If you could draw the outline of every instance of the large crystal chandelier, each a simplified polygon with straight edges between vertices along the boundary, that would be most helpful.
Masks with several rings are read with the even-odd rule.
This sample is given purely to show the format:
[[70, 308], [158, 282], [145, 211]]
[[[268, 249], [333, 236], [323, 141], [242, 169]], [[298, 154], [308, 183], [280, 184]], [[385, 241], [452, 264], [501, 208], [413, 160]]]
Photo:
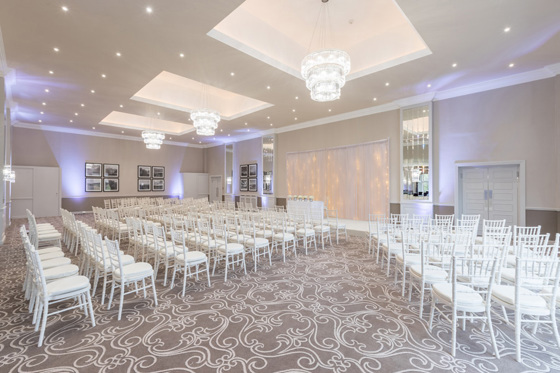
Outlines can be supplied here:
[[[350, 56], [344, 51], [336, 49], [331, 49], [323, 48], [315, 52], [311, 53], [304, 58], [301, 64], [301, 72], [303, 77], [306, 81], [306, 86], [310, 90], [312, 100], [320, 102], [325, 102], [340, 99], [341, 89], [345, 84], [346, 80], [346, 76], [350, 71], [351, 67]], [[326, 34], [327, 13], [322, 8], [319, 17], [323, 19], [323, 30], [322, 35]], [[325, 4], [330, 0], [320, 0]], [[321, 40], [323, 44], [325, 40]], [[320, 25], [318, 20], [317, 25]], [[313, 42], [313, 36], [311, 42]]]
[[196, 130], [197, 135], [206, 136], [213, 136], [218, 126], [218, 123], [221, 119], [219, 114], [217, 111], [208, 109], [199, 109], [191, 111], [190, 117]]
[[142, 137], [146, 146], [147, 149], [160, 149], [162, 144], [165, 137], [164, 133], [156, 131], [147, 130], [142, 132]]

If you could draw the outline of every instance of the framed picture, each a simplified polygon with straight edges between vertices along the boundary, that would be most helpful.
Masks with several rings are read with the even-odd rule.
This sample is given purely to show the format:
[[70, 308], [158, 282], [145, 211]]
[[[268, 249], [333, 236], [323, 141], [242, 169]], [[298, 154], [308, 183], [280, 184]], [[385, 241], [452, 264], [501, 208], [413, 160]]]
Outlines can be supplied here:
[[248, 179], [240, 179], [240, 191], [248, 191]]
[[104, 178], [103, 189], [104, 192], [118, 192], [119, 190], [119, 179], [115, 178]]
[[119, 164], [103, 164], [103, 177], [108, 178], [118, 178], [119, 176]]
[[143, 191], [151, 191], [151, 180], [149, 179], [138, 179], [138, 191], [142, 192]]
[[138, 178], [151, 178], [151, 166], [145, 166], [139, 165], [138, 168]]
[[86, 162], [85, 165], [85, 176], [88, 177], [101, 177], [102, 175], [102, 167], [101, 163], [92, 163]]
[[248, 185], [249, 183], [248, 191], [251, 192], [257, 192], [258, 190], [257, 182], [257, 178], [252, 178], [248, 179]]
[[245, 178], [248, 177], [248, 165], [241, 165], [240, 168], [240, 176], [241, 178]]
[[257, 176], [257, 163], [248, 165], [248, 176], [251, 178], [256, 178]]
[[102, 190], [102, 179], [98, 178], [86, 178], [85, 181], [85, 191], [88, 192], [101, 192]]
[[164, 191], [165, 189], [165, 180], [159, 179], [153, 179], [152, 182], [152, 190], [155, 191]]
[[[152, 169], [152, 177], [155, 179], [164, 179], [165, 177], [165, 167], [161, 166], [153, 166]], [[155, 188], [154, 189], [155, 191]]]

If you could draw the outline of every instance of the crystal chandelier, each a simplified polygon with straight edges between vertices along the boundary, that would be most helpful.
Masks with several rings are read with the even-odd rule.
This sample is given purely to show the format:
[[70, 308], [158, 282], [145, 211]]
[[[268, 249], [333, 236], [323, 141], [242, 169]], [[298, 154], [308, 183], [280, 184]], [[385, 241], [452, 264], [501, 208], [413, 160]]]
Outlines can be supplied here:
[[165, 138], [165, 137], [164, 133], [155, 131], [143, 131], [142, 133], [142, 137], [146, 146], [147, 149], [160, 149], [162, 143]]
[[[345, 84], [346, 80], [346, 76], [350, 71], [351, 67], [350, 56], [344, 51], [336, 49], [331, 49], [324, 48], [309, 54], [304, 58], [301, 64], [301, 73], [306, 82], [307, 87], [311, 93], [311, 97], [314, 101], [323, 102], [331, 101], [339, 99], [341, 94], [341, 89]], [[326, 28], [327, 7], [323, 13], [323, 7], [319, 16], [323, 15], [324, 30]], [[325, 4], [329, 0], [320, 0]], [[326, 29], [321, 33], [326, 35]], [[324, 44], [324, 38], [320, 41]], [[317, 25], [320, 25], [318, 20]], [[313, 36], [311, 42], [313, 42]]]
[[208, 109], [200, 109], [191, 111], [190, 117], [196, 130], [197, 135], [206, 136], [213, 136], [218, 126], [218, 123], [221, 119], [219, 114], [217, 111]]

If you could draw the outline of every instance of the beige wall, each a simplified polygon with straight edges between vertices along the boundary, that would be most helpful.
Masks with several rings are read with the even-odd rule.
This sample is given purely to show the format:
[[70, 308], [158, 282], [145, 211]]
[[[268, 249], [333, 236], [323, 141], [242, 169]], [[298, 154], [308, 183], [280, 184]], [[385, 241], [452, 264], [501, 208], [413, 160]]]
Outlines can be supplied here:
[[514, 86], [441, 101], [434, 102], [434, 161], [434, 203], [454, 204], [454, 179], [456, 162], [526, 160], [526, 208], [557, 208], [558, 170], [556, 151], [558, 145], [555, 106], [557, 98], [555, 79], [547, 79]]
[[205, 149], [205, 164], [204, 171], [210, 175], [208, 176], [218, 175], [222, 176], [222, 193], [225, 193], [225, 145], [221, 145]]
[[399, 202], [399, 160], [400, 156], [399, 147], [400, 114], [398, 110], [368, 116], [289, 132], [278, 134], [275, 153], [276, 160], [275, 197], [287, 197], [286, 170], [286, 153], [310, 150], [315, 150], [368, 142], [385, 139], [390, 139], [390, 152], [389, 156], [390, 164], [390, 202]]
[[[147, 150], [142, 141], [135, 141], [61, 133], [19, 128], [15, 128], [13, 132], [13, 161], [15, 165], [28, 166], [52, 166], [61, 168], [62, 182], [62, 198], [81, 198], [98, 197], [109, 198], [129, 196], [170, 195], [181, 195], [183, 191], [182, 180], [180, 172], [204, 172], [204, 149], [168, 145], [164, 144], [160, 150]], [[119, 192], [85, 192], [84, 184], [85, 176], [84, 172], [85, 162], [112, 163], [120, 163]], [[166, 183], [164, 192], [137, 192], [137, 169], [138, 165], [165, 166], [165, 179]]]

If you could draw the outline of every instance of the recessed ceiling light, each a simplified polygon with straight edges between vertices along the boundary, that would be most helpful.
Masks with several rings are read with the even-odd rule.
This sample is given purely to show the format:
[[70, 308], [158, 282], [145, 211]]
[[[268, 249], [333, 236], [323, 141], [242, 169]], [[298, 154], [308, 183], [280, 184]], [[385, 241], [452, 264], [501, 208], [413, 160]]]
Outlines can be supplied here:
[[93, 94], [94, 92], [95, 94], [95, 90], [92, 89], [90, 92]]
[[247, 122], [244, 123], [246, 127], [248, 124]]
[[45, 106], [47, 105], [46, 102], [42, 102], [42, 105]]
[[125, 107], [121, 104], [118, 106], [121, 108]]
[[73, 114], [76, 116], [80, 115], [76, 112]]
[[53, 48], [54, 52], [59, 52], [60, 51], [58, 47], [55, 47]]
[[150, 14], [153, 12], [153, 9], [150, 7], [146, 7], [146, 11], [149, 15]]
[[250, 132], [250, 129], [247, 129], [247, 132]]
[[122, 134], [124, 134], [124, 131], [121, 131]]
[[272, 88], [269, 86], [266, 87], [268, 91], [269, 90]]
[[293, 109], [292, 108], [292, 112], [295, 112], [297, 110]]
[[373, 101], [377, 101], [377, 98], [375, 97], [374, 96]]
[[329, 109], [328, 108], [328, 112], [331, 112], [333, 110]]
[[511, 68], [515, 66], [515, 64], [514, 63], [510, 63], [508, 66]]
[[39, 123], [42, 123], [42, 120], [38, 120]]
[[170, 140], [172, 140], [172, 137], [170, 137]]
[[42, 115], [45, 113], [42, 111], [39, 113]]
[[267, 119], [270, 119], [270, 116], [267, 116]]
[[64, 12], [68, 12], [69, 10], [70, 9], [66, 6], [62, 6], [61, 8]]
[[385, 86], [389, 86], [390, 84], [391, 83], [387, 82], [386, 81]]
[[184, 58], [185, 54], [184, 56], [184, 53], [180, 53], [179, 56], [182, 58]]
[[273, 123], [270, 123], [270, 126], [273, 126]]
[[81, 103], [80, 105], [81, 107], [85, 107], [85, 104]]
[[298, 100], [300, 98], [297, 96], [295, 96], [295, 99]]
[[424, 109], [423, 112], [424, 113], [427, 111]]
[[49, 74], [53, 75], [54, 73], [54, 71], [50, 70], [49, 69]]
[[427, 88], [431, 88], [431, 84], [429, 84], [428, 83]]
[[452, 66], [453, 68], [457, 67], [457, 63], [453, 63]]
[[106, 74], [101, 74], [102, 79], [103, 78], [106, 78]]
[[116, 52], [116, 56], [119, 57], [121, 57], [121, 53], [120, 52]]
[[160, 112], [157, 112], [158, 117], [160, 114]]
[[91, 128], [94, 130], [97, 128], [93, 127]]
[[200, 144], [203, 142], [199, 141], [199, 145]]
[[233, 72], [230, 73], [231, 76], [235, 76], [235, 73]]
[[505, 27], [504, 29], [504, 33], [505, 31], [506, 33], [510, 31], [511, 29], [511, 27]]
[[299, 118], [295, 117], [294, 120], [297, 120]]
[[223, 132], [223, 129], [220, 129], [220, 132]]
[[193, 140], [196, 138], [192, 137], [192, 141]]
[[47, 93], [51, 92], [48, 90], [50, 89], [48, 89], [43, 90]]
[[71, 123], [73, 123], [73, 120], [71, 119], [68, 121]]
[[228, 138], [230, 135], [231, 134], [228, 134]]

